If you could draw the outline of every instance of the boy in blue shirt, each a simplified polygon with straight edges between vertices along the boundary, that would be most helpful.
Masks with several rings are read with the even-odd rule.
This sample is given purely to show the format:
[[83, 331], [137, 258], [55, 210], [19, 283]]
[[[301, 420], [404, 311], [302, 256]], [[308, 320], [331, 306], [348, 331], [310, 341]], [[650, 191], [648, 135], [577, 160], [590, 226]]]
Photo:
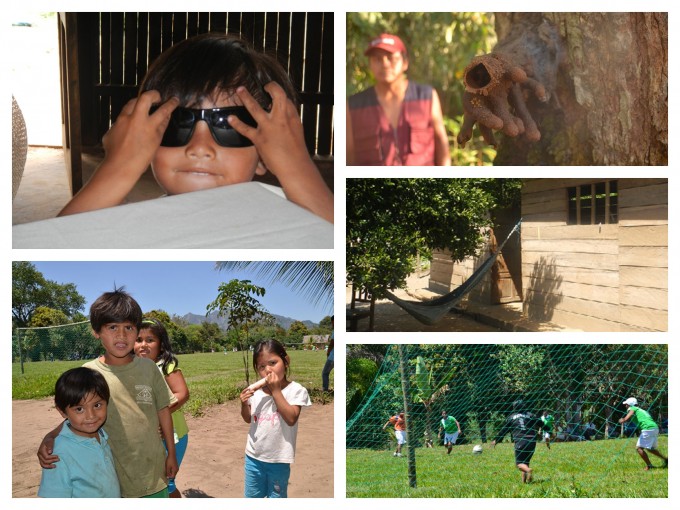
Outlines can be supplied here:
[[69, 370], [62, 374], [57, 381], [55, 388], [55, 406], [66, 421], [55, 441], [54, 453], [60, 457], [62, 465], [59, 469], [43, 469], [41, 482], [38, 497], [88, 498], [116, 498], [121, 496], [112, 453], [108, 441], [108, 436], [102, 427], [107, 417], [107, 408], [110, 396], [108, 384], [102, 375], [97, 372], [84, 367]]

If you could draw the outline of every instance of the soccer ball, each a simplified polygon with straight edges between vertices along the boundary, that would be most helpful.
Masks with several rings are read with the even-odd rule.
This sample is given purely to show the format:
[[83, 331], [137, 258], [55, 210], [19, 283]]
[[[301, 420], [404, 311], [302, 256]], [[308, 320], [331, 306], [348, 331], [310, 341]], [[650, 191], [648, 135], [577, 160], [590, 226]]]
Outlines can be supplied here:
[[474, 454], [482, 454], [483, 450], [482, 446], [478, 444], [473, 447], [472, 452]]

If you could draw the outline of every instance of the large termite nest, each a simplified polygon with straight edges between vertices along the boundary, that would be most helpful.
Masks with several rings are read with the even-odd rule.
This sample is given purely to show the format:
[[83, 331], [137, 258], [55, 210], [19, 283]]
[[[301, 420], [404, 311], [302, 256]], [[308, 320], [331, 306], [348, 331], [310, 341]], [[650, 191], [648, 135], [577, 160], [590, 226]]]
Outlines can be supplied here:
[[548, 103], [555, 86], [557, 73], [562, 57], [558, 31], [544, 20], [538, 27], [518, 22], [504, 39], [499, 42], [492, 53], [474, 57], [465, 69], [463, 78], [465, 89], [463, 99], [464, 121], [457, 138], [459, 144], [464, 145], [472, 136], [473, 128], [476, 122], [485, 141], [491, 145], [497, 145], [492, 131], [500, 131], [510, 137], [522, 136], [531, 143], [540, 140], [541, 133], [531, 113], [532, 104]]

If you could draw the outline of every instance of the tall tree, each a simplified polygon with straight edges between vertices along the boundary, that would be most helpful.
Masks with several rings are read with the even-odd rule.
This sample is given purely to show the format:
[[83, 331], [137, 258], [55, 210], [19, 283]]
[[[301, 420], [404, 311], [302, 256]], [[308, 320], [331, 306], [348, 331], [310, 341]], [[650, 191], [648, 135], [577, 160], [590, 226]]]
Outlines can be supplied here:
[[[248, 348], [249, 329], [257, 316], [270, 316], [255, 296], [265, 296], [265, 289], [254, 284], [249, 280], [233, 279], [227, 283], [220, 284], [217, 298], [207, 306], [207, 312], [217, 311], [219, 316], [228, 316], [229, 329], [236, 332], [239, 345], [243, 358], [246, 383], [250, 385], [249, 376]], [[241, 330], [245, 333], [245, 344], [240, 334]]]
[[75, 284], [70, 283], [62, 284], [46, 279], [42, 273], [30, 262], [19, 261], [12, 263], [12, 316], [15, 327], [26, 327], [29, 323], [37, 308], [42, 306], [60, 311], [68, 317], [72, 318], [78, 312], [84, 310], [85, 304], [85, 298], [78, 293]]
[[432, 248], [448, 249], [456, 261], [474, 254], [483, 242], [482, 227], [490, 225], [489, 211], [499, 204], [499, 193], [505, 200], [519, 189], [513, 179], [503, 180], [508, 186], [501, 186], [492, 179], [432, 179], [421, 178], [417, 179], [347, 179], [346, 272], [348, 281], [372, 291], [376, 297], [382, 297], [385, 290], [404, 287], [407, 276], [414, 272], [417, 256], [429, 258]]
[[[547, 64], [549, 60], [557, 58], [553, 76], [541, 79], [555, 84], [547, 87], [551, 99], [546, 103], [531, 99], [527, 104], [541, 132], [541, 141], [531, 143], [522, 138], [504, 137], [500, 142], [495, 165], [668, 165], [668, 12], [521, 13], [496, 13], [497, 51], [520, 47], [530, 34], [537, 34], [545, 43], [543, 47], [530, 47], [535, 56], [529, 66], [536, 70]], [[554, 45], [545, 34], [554, 29], [556, 36]]]
[[293, 321], [289, 327], [288, 332], [288, 339], [290, 343], [301, 343], [304, 336], [309, 334], [309, 331], [307, 327], [303, 322], [299, 321]]

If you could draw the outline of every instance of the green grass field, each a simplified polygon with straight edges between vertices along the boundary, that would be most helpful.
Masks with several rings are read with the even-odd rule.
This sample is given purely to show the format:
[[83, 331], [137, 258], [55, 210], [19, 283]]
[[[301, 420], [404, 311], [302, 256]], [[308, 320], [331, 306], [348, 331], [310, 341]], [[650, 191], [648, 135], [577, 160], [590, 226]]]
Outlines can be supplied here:
[[[409, 488], [407, 448], [402, 449], [403, 458], [392, 457], [393, 450], [348, 450], [346, 459], [347, 497], [368, 498], [378, 497], [401, 498], [405, 497], [422, 498], [434, 497], [483, 498], [664, 498], [668, 497], [668, 469], [656, 469], [645, 472], [643, 463], [635, 450], [636, 438], [586, 442], [554, 443], [549, 451], [543, 443], [538, 444], [531, 465], [534, 470], [534, 481], [530, 484], [521, 484], [520, 475], [514, 464], [513, 444], [501, 442], [494, 450], [487, 443], [481, 455], [472, 455], [472, 445], [458, 445], [449, 456], [443, 447], [416, 449], [417, 488]], [[660, 451], [665, 454], [668, 450], [668, 437], [662, 436], [659, 440]], [[661, 466], [661, 459], [650, 455], [654, 465]]]
[[[222, 403], [237, 398], [241, 391], [246, 386], [242, 353], [238, 352], [178, 355], [179, 365], [187, 382], [191, 397], [183, 408], [187, 413], [197, 416], [210, 406]], [[25, 373], [21, 374], [19, 363], [12, 364], [12, 399], [37, 399], [52, 396], [55, 382], [61, 373], [68, 369], [81, 366], [84, 361], [56, 361], [54, 362], [33, 362], [24, 364]], [[294, 380], [307, 388], [313, 401], [326, 403], [332, 400], [332, 394], [324, 395], [322, 391], [321, 372], [326, 360], [325, 351], [301, 351], [291, 350], [289, 354], [291, 361], [290, 379]], [[250, 382], [259, 379], [249, 360]]]

